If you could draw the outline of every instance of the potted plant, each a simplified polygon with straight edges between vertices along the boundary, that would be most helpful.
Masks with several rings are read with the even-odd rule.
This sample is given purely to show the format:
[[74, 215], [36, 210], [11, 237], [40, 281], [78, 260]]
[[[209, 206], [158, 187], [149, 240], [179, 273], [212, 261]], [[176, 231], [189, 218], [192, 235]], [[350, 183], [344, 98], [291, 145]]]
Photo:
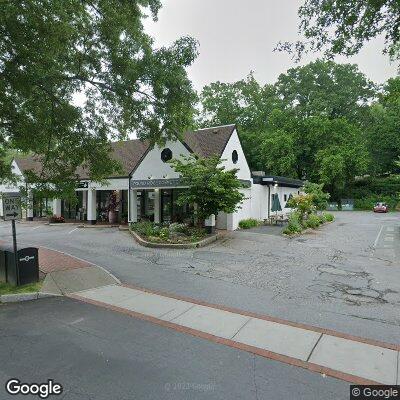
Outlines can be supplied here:
[[117, 193], [118, 192], [114, 191], [110, 194], [109, 200], [108, 211], [108, 215], [109, 223], [114, 224], [117, 222], [117, 213], [116, 211], [118, 203], [117, 200]]

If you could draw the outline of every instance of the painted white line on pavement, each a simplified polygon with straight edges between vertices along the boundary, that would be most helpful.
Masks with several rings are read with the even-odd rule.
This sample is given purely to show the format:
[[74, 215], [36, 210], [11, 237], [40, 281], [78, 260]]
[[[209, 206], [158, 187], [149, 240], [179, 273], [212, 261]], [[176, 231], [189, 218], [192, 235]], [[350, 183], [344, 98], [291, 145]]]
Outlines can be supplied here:
[[32, 228], [32, 230], [35, 230], [41, 227], [40, 224], [39, 226]]
[[383, 225], [382, 225], [380, 230], [378, 234], [374, 243], [373, 248], [375, 249], [378, 243], [380, 237], [383, 230]]
[[78, 229], [80, 228], [74, 228], [74, 229], [68, 232], [68, 234], [70, 234], [77, 230]]

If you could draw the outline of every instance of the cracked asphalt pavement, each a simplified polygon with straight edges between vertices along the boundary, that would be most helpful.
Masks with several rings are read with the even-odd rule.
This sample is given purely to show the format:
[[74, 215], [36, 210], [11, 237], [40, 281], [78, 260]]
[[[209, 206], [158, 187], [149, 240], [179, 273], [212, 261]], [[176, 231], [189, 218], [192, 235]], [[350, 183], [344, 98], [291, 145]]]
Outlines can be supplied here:
[[[104, 267], [123, 282], [209, 302], [388, 342], [399, 344], [400, 306], [400, 213], [378, 214], [363, 212], [336, 212], [336, 221], [317, 230], [292, 238], [280, 236], [268, 228], [233, 232], [207, 248], [177, 251], [143, 248], [136, 244], [128, 232], [110, 228], [76, 229], [70, 225], [51, 226], [21, 223], [17, 225], [18, 242], [25, 244], [39, 245], [62, 251]], [[57, 298], [0, 307], [0, 359], [4, 360], [0, 368], [0, 381], [13, 377], [34, 381], [56, 378], [67, 388], [64, 399], [203, 398], [250, 398], [325, 399], [348, 398], [348, 384], [209, 342], [69, 299]], [[10, 224], [2, 222], [0, 226], [0, 240], [11, 240]], [[0, 390], [0, 399], [8, 398]]]
[[[221, 240], [208, 247], [191, 250], [167, 250], [144, 248], [135, 243], [129, 233], [110, 228], [98, 228], [76, 229], [71, 225], [59, 226], [36, 226], [19, 223], [17, 230], [20, 242], [45, 246], [66, 252], [104, 267], [124, 282], [215, 303], [342, 331], [349, 333], [397, 343], [400, 321], [400, 213], [376, 214], [369, 212], [337, 212], [336, 221], [317, 230], [292, 238], [277, 235], [267, 227], [248, 231], [238, 231], [230, 233]], [[3, 222], [0, 226], [0, 240], [10, 239], [9, 224]]]

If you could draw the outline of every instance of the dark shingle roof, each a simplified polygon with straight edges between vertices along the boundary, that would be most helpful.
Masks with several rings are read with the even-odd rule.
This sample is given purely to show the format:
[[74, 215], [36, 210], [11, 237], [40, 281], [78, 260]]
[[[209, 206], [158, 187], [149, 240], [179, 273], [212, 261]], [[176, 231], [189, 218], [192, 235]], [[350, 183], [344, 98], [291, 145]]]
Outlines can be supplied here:
[[[203, 129], [191, 132], [187, 132], [183, 134], [183, 141], [190, 151], [202, 157], [209, 157], [213, 155], [221, 156], [229, 139], [235, 128], [234, 124], [225, 126]], [[122, 167], [122, 172], [117, 176], [128, 176], [138, 165], [146, 154], [149, 149], [149, 142], [137, 139], [132, 140], [116, 142], [111, 143], [112, 151], [111, 157], [119, 162]], [[22, 173], [31, 170], [38, 174], [41, 170], [41, 162], [39, 157], [35, 156], [29, 156], [14, 159]], [[79, 167], [76, 172], [80, 179], [88, 179], [89, 175], [86, 169]]]
[[194, 153], [202, 157], [209, 157], [213, 155], [221, 156], [232, 134], [235, 129], [235, 125], [228, 125], [224, 126], [203, 129], [192, 132], [186, 132], [183, 136], [183, 140]]

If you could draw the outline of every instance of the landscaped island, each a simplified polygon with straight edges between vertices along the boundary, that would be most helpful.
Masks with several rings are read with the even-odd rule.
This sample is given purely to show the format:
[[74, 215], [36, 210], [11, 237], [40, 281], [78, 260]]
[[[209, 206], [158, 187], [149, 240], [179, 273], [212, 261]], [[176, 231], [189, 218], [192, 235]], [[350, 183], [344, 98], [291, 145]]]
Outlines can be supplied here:
[[146, 241], [153, 243], [166, 244], [179, 244], [194, 243], [203, 239], [207, 236], [206, 229], [195, 226], [193, 226], [183, 223], [158, 224], [148, 221], [142, 221], [140, 222], [130, 224], [130, 229]]

